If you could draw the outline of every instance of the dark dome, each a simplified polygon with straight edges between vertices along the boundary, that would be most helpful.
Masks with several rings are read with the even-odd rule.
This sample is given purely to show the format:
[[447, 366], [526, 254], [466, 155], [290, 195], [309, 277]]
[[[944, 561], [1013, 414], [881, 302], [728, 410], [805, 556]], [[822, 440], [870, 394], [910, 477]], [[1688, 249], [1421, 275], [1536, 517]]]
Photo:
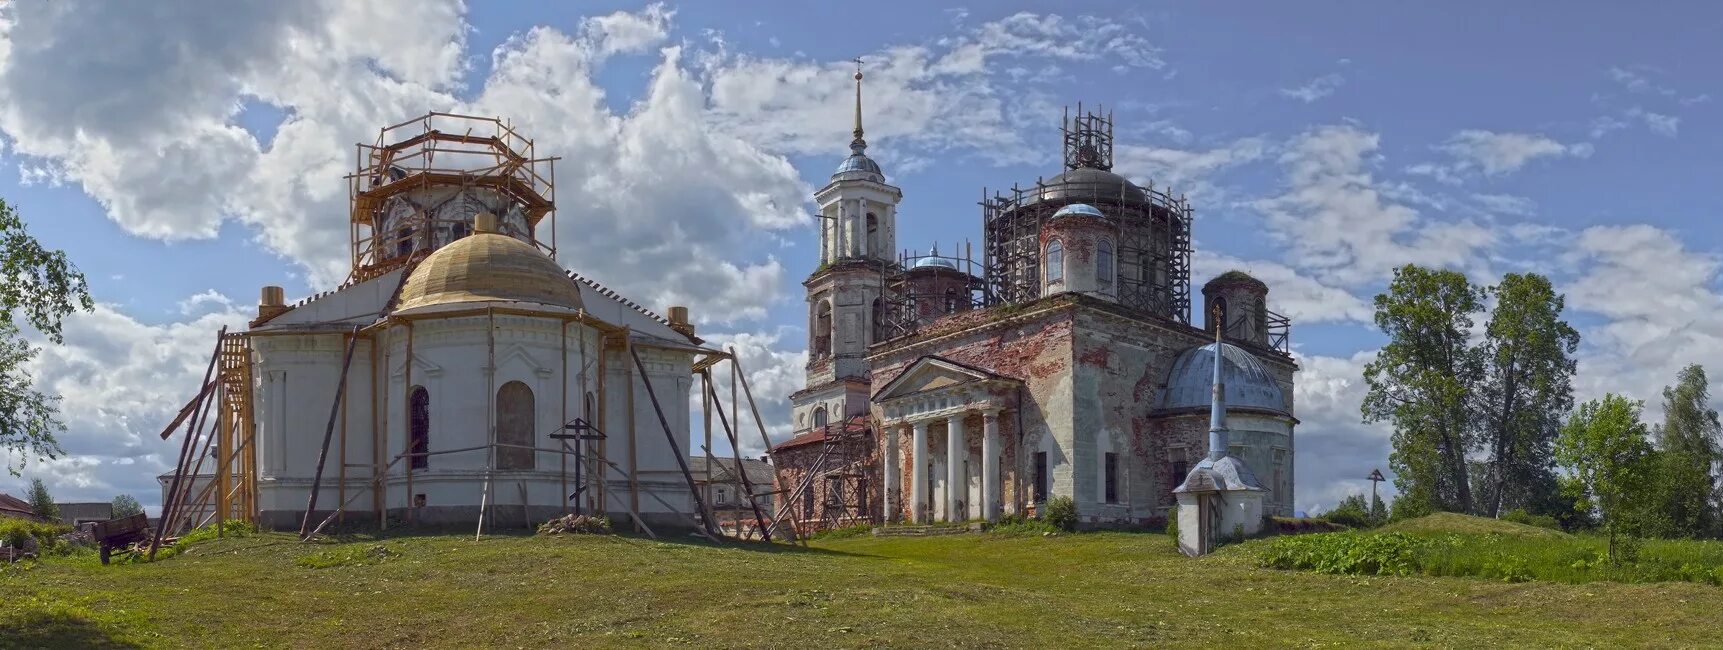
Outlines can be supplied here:
[[1142, 203], [1147, 201], [1147, 193], [1123, 176], [1099, 168], [1083, 167], [1064, 172], [1043, 181], [1041, 190], [1030, 198], [1028, 202], [1063, 200], [1086, 202], [1099, 199], [1121, 200], [1127, 203]]

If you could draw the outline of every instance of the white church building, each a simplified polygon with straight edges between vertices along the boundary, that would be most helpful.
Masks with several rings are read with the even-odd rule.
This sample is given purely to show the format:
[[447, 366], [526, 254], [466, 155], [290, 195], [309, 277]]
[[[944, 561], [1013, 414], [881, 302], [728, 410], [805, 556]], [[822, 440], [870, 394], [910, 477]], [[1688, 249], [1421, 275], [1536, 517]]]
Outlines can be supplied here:
[[251, 519], [269, 527], [299, 529], [310, 506], [313, 524], [340, 508], [341, 518], [424, 524], [471, 524], [483, 516], [488, 525], [519, 526], [575, 510], [609, 513], [620, 526], [692, 527], [697, 506], [687, 469], [691, 375], [698, 361], [723, 353], [702, 347], [683, 308], [671, 307], [668, 320], [565, 268], [554, 257], [554, 203], [547, 161], [502, 121], [436, 114], [382, 131], [376, 146], [362, 146], [353, 184], [353, 271], [340, 288], [286, 305], [280, 287], [264, 287], [257, 317], [243, 333], [227, 332], [219, 358], [220, 437], [211, 467], [220, 467], [215, 508], [223, 518]]

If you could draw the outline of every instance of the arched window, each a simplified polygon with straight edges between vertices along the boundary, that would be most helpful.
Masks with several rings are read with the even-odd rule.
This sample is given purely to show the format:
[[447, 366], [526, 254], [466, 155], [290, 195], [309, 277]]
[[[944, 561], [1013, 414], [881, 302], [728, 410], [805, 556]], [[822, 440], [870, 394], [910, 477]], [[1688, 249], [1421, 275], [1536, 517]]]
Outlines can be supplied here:
[[590, 423], [596, 425], [598, 415], [595, 394], [591, 391], [586, 391], [584, 398], [584, 418]]
[[953, 288], [948, 288], [945, 293], [944, 302], [944, 313], [948, 314], [953, 313], [957, 310], [957, 291]]
[[412, 389], [410, 396], [410, 453], [414, 454], [410, 460], [410, 469], [427, 469], [429, 457], [422, 455], [428, 453], [428, 445], [430, 422], [430, 399], [427, 390], [421, 386], [417, 386]]
[[535, 468], [535, 452], [530, 448], [534, 443], [534, 397], [531, 389], [524, 382], [510, 381], [498, 389], [496, 405], [496, 432], [498, 447], [495, 454], [497, 470], [529, 470]]
[[409, 226], [401, 230], [401, 236], [397, 243], [397, 256], [405, 256], [411, 254], [415, 248], [415, 230]]
[[882, 298], [876, 298], [872, 300], [871, 319], [872, 317], [870, 330], [872, 333], [870, 343], [876, 343], [887, 338], [885, 323], [884, 303]]
[[866, 240], [868, 248], [865, 254], [877, 257], [883, 253], [878, 230], [878, 220], [875, 214], [871, 213], [866, 213]]
[[1114, 280], [1114, 252], [1112, 242], [1103, 238], [1097, 243], [1096, 262], [1096, 269], [1097, 285], [1101, 291], [1111, 291]]
[[825, 357], [831, 353], [831, 334], [832, 322], [831, 305], [829, 301], [821, 299], [816, 309], [814, 328], [814, 339], [812, 343], [812, 351], [816, 357]]
[[1212, 303], [1210, 317], [1216, 320], [1211, 331], [1220, 331], [1226, 334], [1229, 313], [1226, 299], [1223, 297], [1215, 297]]
[[814, 428], [823, 428], [827, 426], [828, 420], [827, 409], [823, 406], [816, 408], [813, 413], [814, 423]]
[[1063, 262], [1063, 250], [1062, 243], [1057, 239], [1051, 239], [1046, 247], [1045, 259], [1046, 261], [1045, 282], [1049, 284], [1062, 282], [1064, 273]]

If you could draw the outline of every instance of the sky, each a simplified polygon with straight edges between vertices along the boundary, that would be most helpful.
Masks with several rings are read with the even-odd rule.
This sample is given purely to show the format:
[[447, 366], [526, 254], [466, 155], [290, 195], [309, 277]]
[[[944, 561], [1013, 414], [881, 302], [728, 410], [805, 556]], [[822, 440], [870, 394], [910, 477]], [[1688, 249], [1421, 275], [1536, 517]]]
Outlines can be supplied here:
[[1243, 269], [1270, 283], [1269, 306], [1294, 318], [1297, 507], [1315, 512], [1370, 487], [1364, 476], [1387, 465], [1389, 429], [1360, 421], [1361, 370], [1382, 342], [1369, 305], [1402, 263], [1451, 267], [1488, 286], [1508, 272], [1542, 272], [1554, 280], [1582, 337], [1575, 388], [1579, 400], [1616, 392], [1647, 400], [1647, 419], [1660, 421], [1659, 393], [1688, 362], [1723, 368], [1723, 238], [1712, 224], [1723, 210], [1722, 175], [1723, 7], [1705, 3], [1350, 4], [1103, 2], [943, 4], [925, 2], [681, 4], [451, 2], [447, 0], [123, 3], [0, 2], [0, 192], [45, 244], [65, 250], [88, 277], [98, 308], [67, 320], [64, 346], [45, 343], [32, 367], [40, 390], [63, 396], [63, 458], [8, 460], [23, 476], [0, 475], [0, 491], [19, 494], [28, 478], [41, 477], [61, 501], [106, 500], [125, 492], [154, 507], [177, 447], [156, 436], [194, 390], [218, 329], [252, 317], [259, 286], [283, 284], [292, 300], [337, 285], [347, 272], [346, 184], [356, 143], [374, 140], [378, 128], [435, 110], [506, 117], [558, 161], [559, 262], [655, 309], [686, 304], [705, 338], [738, 348], [772, 434], [788, 435], [787, 394], [801, 386], [806, 355], [803, 280], [817, 263], [813, 194], [848, 151], [854, 58], [865, 61], [868, 150], [902, 192], [898, 246], [923, 251], [978, 240], [981, 193], [1059, 172], [1058, 119], [1065, 105], [1105, 105], [1117, 120], [1116, 172], [1187, 195], [1195, 208], [1195, 285], [1226, 269]]

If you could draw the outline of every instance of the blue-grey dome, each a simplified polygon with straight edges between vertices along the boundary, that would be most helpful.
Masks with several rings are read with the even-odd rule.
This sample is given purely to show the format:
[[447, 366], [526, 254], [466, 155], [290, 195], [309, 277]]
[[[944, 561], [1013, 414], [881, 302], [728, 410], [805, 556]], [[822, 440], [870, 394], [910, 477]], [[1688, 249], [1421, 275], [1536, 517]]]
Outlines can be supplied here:
[[843, 180], [856, 179], [869, 180], [884, 183], [884, 177], [879, 165], [864, 154], [858, 152], [849, 156], [842, 162], [833, 175], [833, 180]]
[[1053, 218], [1057, 218], [1069, 216], [1086, 216], [1098, 218], [1105, 218], [1102, 212], [1093, 206], [1081, 203], [1076, 203], [1062, 207], [1054, 213]]
[[939, 257], [926, 257], [919, 260], [914, 264], [914, 268], [941, 268], [955, 270], [959, 269], [957, 264], [949, 258]]
[[[1288, 415], [1283, 391], [1270, 373], [1254, 355], [1234, 345], [1221, 343], [1224, 362], [1221, 375], [1225, 390], [1225, 403], [1228, 408], [1251, 408], [1268, 410]], [[1161, 405], [1162, 409], [1209, 408], [1211, 401], [1215, 342], [1187, 350], [1179, 356], [1171, 368]]]

